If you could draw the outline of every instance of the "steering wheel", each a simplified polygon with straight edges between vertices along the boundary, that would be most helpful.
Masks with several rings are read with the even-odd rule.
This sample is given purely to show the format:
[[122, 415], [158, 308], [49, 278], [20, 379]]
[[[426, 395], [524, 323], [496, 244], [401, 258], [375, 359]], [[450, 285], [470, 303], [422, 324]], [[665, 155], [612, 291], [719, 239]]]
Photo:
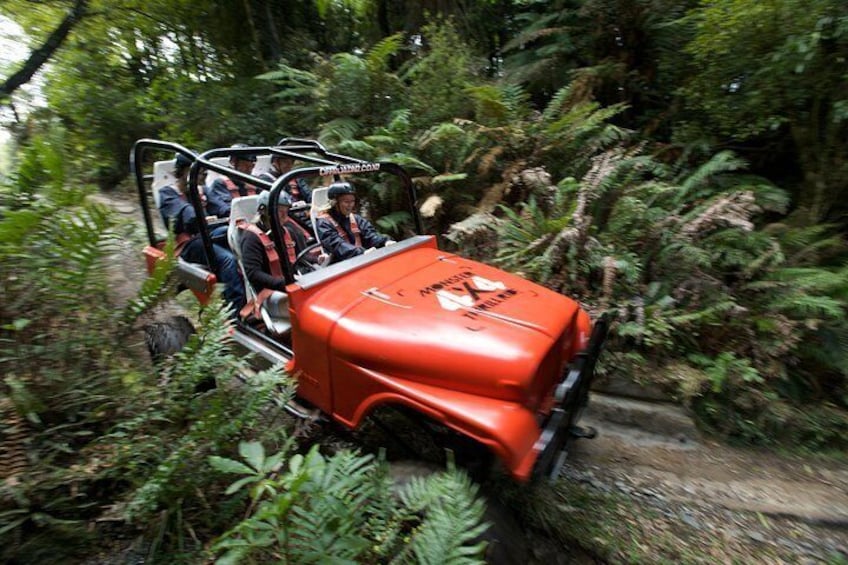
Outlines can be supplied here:
[[301, 251], [296, 257], [291, 269], [296, 273], [308, 273], [317, 270], [316, 264], [308, 261], [309, 254], [317, 248], [321, 247], [320, 242], [314, 242]]

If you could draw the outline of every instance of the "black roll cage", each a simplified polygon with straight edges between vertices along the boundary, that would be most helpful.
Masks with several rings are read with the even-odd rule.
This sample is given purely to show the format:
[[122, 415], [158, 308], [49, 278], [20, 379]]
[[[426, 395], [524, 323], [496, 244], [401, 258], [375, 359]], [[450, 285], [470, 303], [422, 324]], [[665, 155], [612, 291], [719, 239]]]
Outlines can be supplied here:
[[[276, 211], [281, 191], [294, 179], [333, 176], [337, 181], [342, 174], [366, 174], [372, 172], [386, 172], [397, 176], [406, 191], [416, 234], [423, 235], [423, 226], [417, 207], [416, 191], [410, 175], [398, 164], [385, 161], [370, 162], [345, 155], [330, 152], [318, 141], [301, 138], [283, 138], [274, 146], [265, 146], [216, 148], [198, 154], [177, 143], [151, 139], [141, 139], [135, 142], [130, 154], [130, 170], [134, 174], [148, 238], [150, 245], [155, 247], [161, 241], [156, 238], [145, 182], [153, 179], [153, 175], [144, 175], [143, 170], [145, 154], [149, 151], [168, 152], [172, 155], [179, 154], [191, 160], [188, 182], [188, 199], [195, 212], [199, 231], [208, 265], [214, 271], [216, 267], [212, 238], [209, 232], [206, 215], [197, 185], [201, 168], [213, 171], [232, 179], [246, 182], [258, 188], [270, 191], [269, 204], [272, 239], [277, 249], [283, 249], [282, 228]], [[281, 155], [315, 165], [293, 169], [278, 178], [272, 183], [223, 165], [211, 162], [212, 158], [223, 156], [256, 155], [262, 154]], [[281, 253], [283, 272], [287, 285], [294, 282], [293, 266], [285, 253]], [[365, 166], [366, 170], [360, 170], [358, 166]]]

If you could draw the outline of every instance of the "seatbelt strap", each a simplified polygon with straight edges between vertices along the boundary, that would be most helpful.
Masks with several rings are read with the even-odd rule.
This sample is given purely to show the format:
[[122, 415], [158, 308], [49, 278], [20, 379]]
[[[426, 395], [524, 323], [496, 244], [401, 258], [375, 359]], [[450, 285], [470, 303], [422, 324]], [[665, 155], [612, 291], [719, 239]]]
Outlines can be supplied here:
[[[354, 246], [361, 248], [362, 244], [360, 230], [357, 223], [356, 223], [354, 214], [350, 214], [349, 217], [351, 231], [354, 237]], [[329, 220], [339, 234], [344, 240], [349, 241], [348, 235], [339, 223], [333, 218], [331, 214], [327, 213], [321, 216]]]
[[[244, 220], [240, 220], [236, 223], [238, 228], [253, 233], [259, 238], [263, 245], [268, 262], [271, 275], [279, 278], [283, 278], [279, 256], [273, 242], [267, 234], [257, 226]], [[294, 251], [293, 247], [294, 243], [292, 241], [292, 248], [289, 252], [290, 262], [291, 260], [291, 255]], [[288, 240], [285, 245], [288, 247]]]

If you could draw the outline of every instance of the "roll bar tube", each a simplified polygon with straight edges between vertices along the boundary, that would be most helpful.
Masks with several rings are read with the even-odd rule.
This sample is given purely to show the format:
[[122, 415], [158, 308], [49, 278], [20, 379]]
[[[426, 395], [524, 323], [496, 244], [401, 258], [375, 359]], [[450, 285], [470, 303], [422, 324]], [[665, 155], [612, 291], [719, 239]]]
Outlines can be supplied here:
[[[152, 216], [145, 187], [145, 179], [152, 178], [143, 174], [143, 158], [146, 151], [160, 151], [183, 155], [192, 161], [189, 171], [188, 188], [188, 199], [196, 214], [199, 232], [208, 264], [214, 271], [217, 266], [202, 201], [198, 187], [200, 169], [206, 169], [253, 185], [260, 189], [270, 190], [269, 209], [276, 211], [281, 191], [291, 180], [328, 176], [339, 179], [341, 174], [356, 174], [358, 171], [345, 171], [339, 166], [371, 163], [368, 161], [330, 152], [318, 141], [299, 138], [282, 138], [276, 147], [265, 146], [217, 148], [198, 154], [177, 143], [145, 138], [136, 141], [130, 153], [130, 169], [135, 177], [140, 202], [150, 245], [155, 247], [158, 243], [153, 225]], [[213, 163], [212, 158], [223, 156], [269, 154], [289, 157], [319, 166], [303, 167], [289, 171], [271, 183], [227, 166]], [[403, 167], [395, 163], [379, 161], [379, 171], [393, 174], [398, 177], [407, 193], [416, 233], [423, 234], [423, 225], [417, 209], [417, 195], [412, 179]], [[275, 212], [270, 215], [272, 238], [278, 249], [283, 249], [282, 227]], [[281, 254], [284, 274], [287, 284], [294, 283], [293, 268], [285, 254]], [[306, 152], [314, 152], [321, 156], [310, 155]]]
[[[146, 138], [135, 142], [130, 153], [130, 169], [136, 178], [137, 189], [150, 245], [154, 247], [157, 243], [151, 213], [145, 189], [145, 176], [143, 172], [143, 158], [145, 150], [158, 150], [181, 154], [192, 160], [197, 159], [197, 155], [192, 151], [179, 144]], [[197, 197], [200, 211], [202, 216], [202, 203]], [[196, 212], [199, 208], [192, 202]]]
[[[328, 167], [305, 167], [292, 170], [276, 179], [271, 187], [268, 206], [270, 210], [276, 211], [281, 192], [290, 181], [305, 177], [326, 176], [336, 177], [340, 174], [345, 174], [344, 171], [327, 170]], [[417, 209], [417, 197], [414, 185], [410, 176], [401, 166], [390, 162], [378, 162], [380, 172], [387, 172], [399, 177], [404, 188], [406, 189], [415, 226], [416, 234], [423, 235], [423, 227], [421, 219]], [[277, 249], [283, 249], [282, 226], [276, 213], [270, 213], [272, 239]], [[292, 270], [293, 266], [288, 264], [288, 260], [284, 253], [280, 255], [286, 258], [282, 262], [284, 266], [284, 274], [287, 285], [295, 282]], [[367, 161], [355, 160], [356, 163], [367, 163]], [[336, 169], [336, 165], [334, 162], [329, 168]]]

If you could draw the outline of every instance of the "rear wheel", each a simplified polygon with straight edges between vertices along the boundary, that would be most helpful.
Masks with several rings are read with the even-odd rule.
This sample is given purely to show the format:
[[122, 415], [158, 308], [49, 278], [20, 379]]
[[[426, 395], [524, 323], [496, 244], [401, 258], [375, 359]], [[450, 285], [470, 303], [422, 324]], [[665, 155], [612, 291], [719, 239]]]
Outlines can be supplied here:
[[177, 315], [169, 317], [166, 321], [153, 322], [145, 328], [145, 339], [149, 353], [154, 364], [160, 364], [168, 357], [178, 352], [184, 347], [191, 335], [195, 333], [194, 327], [186, 317]]

